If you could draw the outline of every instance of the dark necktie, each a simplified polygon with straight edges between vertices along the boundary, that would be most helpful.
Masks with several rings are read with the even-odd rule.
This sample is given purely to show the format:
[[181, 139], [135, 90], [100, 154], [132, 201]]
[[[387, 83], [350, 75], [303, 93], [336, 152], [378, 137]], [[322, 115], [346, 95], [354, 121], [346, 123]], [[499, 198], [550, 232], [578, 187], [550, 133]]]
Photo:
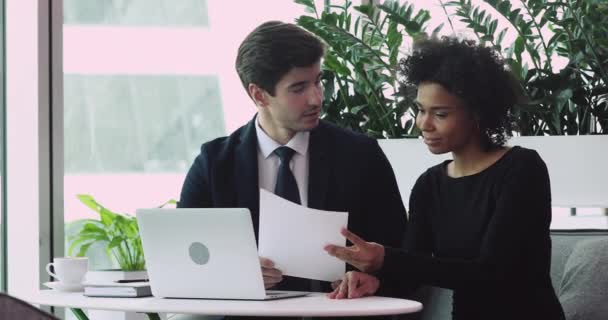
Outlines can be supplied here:
[[[280, 163], [277, 177], [277, 181], [275, 189], [275, 194], [283, 198], [298, 204], [301, 204], [298, 187], [294, 176], [290, 168], [289, 163], [295, 152], [296, 151], [286, 146], [282, 146], [274, 150], [274, 152], [280, 159]], [[282, 282], [277, 285], [276, 289], [281, 290], [317, 291], [322, 291], [322, 289], [319, 281], [293, 277], [285, 276]]]
[[293, 149], [285, 146], [281, 146], [273, 151], [280, 159], [280, 165], [278, 171], [277, 180], [275, 188], [275, 194], [283, 198], [298, 204], [300, 204], [299, 190], [294, 176], [290, 168], [289, 163], [295, 152]]

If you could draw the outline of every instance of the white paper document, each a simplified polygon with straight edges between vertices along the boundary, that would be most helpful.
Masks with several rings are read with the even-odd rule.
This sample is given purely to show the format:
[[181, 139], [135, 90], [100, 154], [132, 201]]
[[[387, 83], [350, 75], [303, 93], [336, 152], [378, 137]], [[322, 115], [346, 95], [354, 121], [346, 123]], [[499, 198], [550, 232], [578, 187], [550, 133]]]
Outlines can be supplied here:
[[341, 227], [347, 227], [348, 213], [344, 212], [327, 211], [308, 208], [288, 201], [264, 189], [260, 189], [259, 249], [259, 255], [272, 260], [277, 268], [285, 275], [325, 281], [341, 280], [345, 272], [345, 262], [329, 255], [323, 248], [327, 244], [346, 246], [346, 238], [340, 234]]

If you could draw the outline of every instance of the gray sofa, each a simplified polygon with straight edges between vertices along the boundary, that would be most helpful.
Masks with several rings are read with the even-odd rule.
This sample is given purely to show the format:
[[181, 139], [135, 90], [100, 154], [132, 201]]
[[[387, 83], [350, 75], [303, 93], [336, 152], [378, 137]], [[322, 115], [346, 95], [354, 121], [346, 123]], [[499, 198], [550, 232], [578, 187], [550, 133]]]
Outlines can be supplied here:
[[[603, 319], [596, 316], [601, 315], [608, 319], [608, 253], [605, 249], [608, 245], [608, 230], [557, 230], [551, 232], [552, 244], [552, 252], [551, 275], [553, 285], [564, 308], [567, 320], [575, 320], [584, 319], [588, 320]], [[406, 315], [399, 318], [405, 320], [451, 320], [451, 290], [433, 287], [422, 287], [413, 298], [423, 303], [424, 309], [419, 313], [411, 315]], [[595, 286], [583, 285], [584, 281], [595, 283]]]

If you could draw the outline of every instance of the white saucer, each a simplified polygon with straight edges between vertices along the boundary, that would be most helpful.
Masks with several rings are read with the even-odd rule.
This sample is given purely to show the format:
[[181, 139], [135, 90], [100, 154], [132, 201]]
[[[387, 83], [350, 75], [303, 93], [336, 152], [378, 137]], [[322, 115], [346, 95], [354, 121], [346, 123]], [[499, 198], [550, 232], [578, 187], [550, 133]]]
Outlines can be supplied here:
[[80, 283], [70, 284], [66, 284], [58, 281], [55, 281], [51, 282], [46, 282], [42, 284], [47, 287], [58, 291], [69, 292], [80, 292], [84, 291], [84, 286]]

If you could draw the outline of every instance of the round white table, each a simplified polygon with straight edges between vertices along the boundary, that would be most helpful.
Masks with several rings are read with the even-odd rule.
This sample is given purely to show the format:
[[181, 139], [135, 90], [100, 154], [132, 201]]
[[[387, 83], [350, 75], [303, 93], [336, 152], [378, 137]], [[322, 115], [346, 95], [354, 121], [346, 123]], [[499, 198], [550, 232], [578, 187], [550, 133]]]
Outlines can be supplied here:
[[46, 305], [82, 309], [94, 309], [126, 311], [149, 313], [175, 313], [207, 315], [262, 316], [293, 316], [316, 317], [343, 316], [341, 317], [356, 316], [389, 315], [403, 314], [416, 312], [422, 310], [422, 303], [410, 300], [375, 296], [356, 299], [333, 300], [328, 298], [323, 293], [313, 293], [309, 296], [269, 301], [217, 300], [197, 299], [173, 299], [149, 297], [141, 298], [110, 298], [86, 297], [80, 292], [62, 292], [51, 290], [41, 290], [36, 294], [19, 298], [34, 304]]

